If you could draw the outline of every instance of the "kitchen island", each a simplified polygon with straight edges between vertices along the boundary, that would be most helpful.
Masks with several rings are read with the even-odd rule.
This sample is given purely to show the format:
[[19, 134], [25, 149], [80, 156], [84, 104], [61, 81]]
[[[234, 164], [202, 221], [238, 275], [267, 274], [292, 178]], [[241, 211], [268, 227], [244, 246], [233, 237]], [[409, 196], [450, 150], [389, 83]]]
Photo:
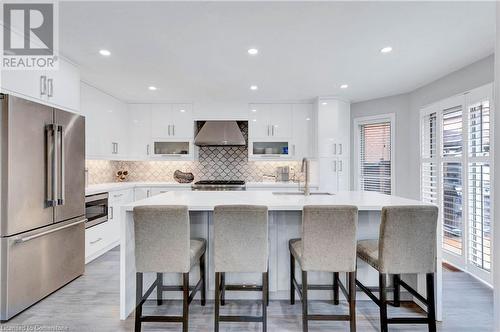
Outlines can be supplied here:
[[[378, 238], [381, 208], [385, 206], [410, 205], [426, 205], [423, 202], [370, 192], [354, 191], [338, 192], [333, 195], [323, 194], [306, 196], [295, 193], [275, 193], [268, 191], [178, 191], [166, 193], [135, 202], [122, 208], [123, 215], [121, 228], [120, 269], [120, 318], [125, 319], [133, 312], [135, 305], [135, 272], [133, 210], [134, 206], [149, 205], [187, 205], [190, 213], [191, 237], [199, 237], [207, 239], [207, 271], [208, 299], [214, 297], [213, 244], [213, 227], [212, 214], [214, 207], [218, 205], [241, 204], [264, 205], [269, 208], [269, 276], [270, 298], [284, 300], [289, 298], [289, 262], [288, 243], [289, 239], [300, 237], [301, 227], [302, 209], [304, 205], [353, 205], [359, 208], [358, 239], [373, 239]], [[367, 285], [378, 285], [378, 273], [358, 259], [358, 278]], [[436, 311], [438, 320], [441, 320], [441, 261], [440, 240], [438, 236], [436, 286]], [[260, 283], [260, 274], [251, 275], [227, 274], [227, 283], [245, 283], [249, 284]], [[332, 282], [331, 273], [311, 273], [310, 282], [327, 284]], [[260, 298], [260, 292], [228, 292], [226, 298]], [[418, 276], [409, 275], [402, 277], [417, 288], [423, 293], [425, 285]], [[310, 299], [328, 299], [332, 297], [331, 291], [310, 291]], [[180, 275], [165, 274], [165, 284], [180, 284]], [[198, 266], [192, 270], [190, 283], [194, 285], [198, 277]], [[156, 274], [145, 274], [145, 287], [154, 281]], [[180, 294], [169, 292], [167, 296], [180, 298]], [[358, 293], [359, 299], [363, 299], [362, 293]]]

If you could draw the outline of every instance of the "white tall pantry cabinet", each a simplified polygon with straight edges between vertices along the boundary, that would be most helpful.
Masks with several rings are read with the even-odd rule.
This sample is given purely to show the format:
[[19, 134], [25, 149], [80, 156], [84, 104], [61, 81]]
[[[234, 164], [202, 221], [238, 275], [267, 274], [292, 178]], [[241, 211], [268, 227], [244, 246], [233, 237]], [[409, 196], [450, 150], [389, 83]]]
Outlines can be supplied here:
[[342, 100], [331, 98], [323, 98], [319, 97], [317, 101], [316, 106], [317, 111], [316, 116], [318, 159], [317, 158], [318, 166], [320, 191], [334, 192], [341, 191], [350, 190], [350, 129], [351, 125], [350, 116], [350, 103]]

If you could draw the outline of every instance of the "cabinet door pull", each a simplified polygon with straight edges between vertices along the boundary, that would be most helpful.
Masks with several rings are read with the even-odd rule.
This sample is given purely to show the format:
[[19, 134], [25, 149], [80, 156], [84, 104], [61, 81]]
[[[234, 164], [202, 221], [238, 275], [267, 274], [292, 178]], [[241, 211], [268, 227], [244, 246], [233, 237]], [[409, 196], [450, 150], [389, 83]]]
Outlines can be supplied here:
[[334, 161], [332, 162], [333, 166], [333, 171], [336, 172], [337, 172], [337, 161]]
[[172, 125], [172, 128], [173, 136], [175, 136], [175, 125]]
[[40, 95], [42, 96], [46, 94], [47, 92], [47, 77], [45, 75], [41, 75], [43, 76], [40, 76]]
[[272, 136], [275, 136], [275, 125], [272, 125]]
[[119, 152], [119, 143], [115, 143], [116, 145], [116, 154], [120, 153]]
[[90, 244], [95, 244], [101, 241], [103, 239], [101, 237], [99, 238], [98, 239], [94, 241], [90, 241]]
[[342, 147], [342, 143], [340, 143], [339, 146], [339, 155], [342, 155], [343, 152], [341, 151], [343, 150]]
[[342, 172], [343, 170], [343, 162], [341, 159], [339, 162], [339, 172]]
[[49, 97], [53, 97], [53, 80], [54, 79], [50, 78], [48, 80], [47, 78], [48, 87], [47, 92], [47, 96]]
[[171, 136], [171, 131], [170, 127], [172, 126], [168, 125], [168, 136]]
[[292, 146], [292, 152], [295, 157], [296, 154], [296, 146], [294, 143]]
[[336, 155], [337, 153], [337, 145], [335, 142], [333, 145], [333, 155]]
[[148, 144], [147, 143], [146, 150], [147, 155], [151, 154], [150, 153], [150, 145]]
[[109, 219], [114, 219], [114, 209], [111, 205], [109, 208]]
[[268, 124], [267, 127], [267, 136], [270, 136], [270, 129]]

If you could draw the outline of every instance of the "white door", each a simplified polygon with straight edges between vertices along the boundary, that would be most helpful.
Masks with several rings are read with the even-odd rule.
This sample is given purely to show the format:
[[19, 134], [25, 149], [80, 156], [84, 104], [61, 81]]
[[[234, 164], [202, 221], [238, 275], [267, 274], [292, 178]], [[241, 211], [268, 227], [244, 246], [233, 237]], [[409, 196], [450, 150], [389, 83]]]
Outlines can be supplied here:
[[129, 144], [129, 155], [134, 158], [143, 159], [147, 158], [151, 153], [151, 148], [150, 144], [151, 138], [151, 104], [128, 104], [129, 116], [130, 137]]
[[47, 71], [47, 89], [46, 100], [51, 103], [70, 110], [79, 111], [80, 107], [80, 74], [78, 68], [64, 60], [60, 59], [59, 63], [59, 67], [57, 70]]
[[272, 111], [270, 116], [271, 134], [273, 138], [292, 138], [292, 104], [272, 104]]
[[293, 136], [291, 154], [294, 159], [301, 159], [305, 157], [313, 157], [313, 153], [312, 140], [313, 130], [312, 126], [313, 122], [313, 104], [295, 104], [292, 106], [293, 114], [293, 127], [292, 125]]
[[153, 104], [151, 111], [151, 133], [152, 137], [157, 138], [166, 138], [173, 137], [173, 133], [172, 126], [173, 122], [172, 115], [172, 104]]
[[271, 122], [272, 104], [250, 104], [248, 116], [249, 120], [249, 138], [253, 140], [257, 140], [266, 139], [271, 137], [271, 130], [270, 128]]
[[173, 137], [178, 138], [193, 138], [194, 134], [194, 124], [192, 114], [192, 104], [173, 104], [171, 110], [171, 118], [172, 125], [171, 129]]

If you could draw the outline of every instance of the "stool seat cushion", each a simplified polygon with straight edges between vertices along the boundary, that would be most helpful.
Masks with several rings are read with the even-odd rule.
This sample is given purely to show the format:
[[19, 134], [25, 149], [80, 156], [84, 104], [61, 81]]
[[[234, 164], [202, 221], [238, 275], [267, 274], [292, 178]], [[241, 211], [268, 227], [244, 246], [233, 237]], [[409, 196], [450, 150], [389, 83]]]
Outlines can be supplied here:
[[197, 264], [201, 256], [205, 253], [206, 247], [206, 239], [197, 238], [195, 239], [191, 239], [190, 242], [190, 265], [191, 267]]
[[357, 242], [357, 255], [363, 260], [369, 264], [373, 267], [378, 270], [379, 268], [379, 240], [361, 240]]
[[303, 248], [301, 239], [291, 239], [289, 242], [289, 246], [291, 253], [301, 266], [302, 266], [302, 248]]

